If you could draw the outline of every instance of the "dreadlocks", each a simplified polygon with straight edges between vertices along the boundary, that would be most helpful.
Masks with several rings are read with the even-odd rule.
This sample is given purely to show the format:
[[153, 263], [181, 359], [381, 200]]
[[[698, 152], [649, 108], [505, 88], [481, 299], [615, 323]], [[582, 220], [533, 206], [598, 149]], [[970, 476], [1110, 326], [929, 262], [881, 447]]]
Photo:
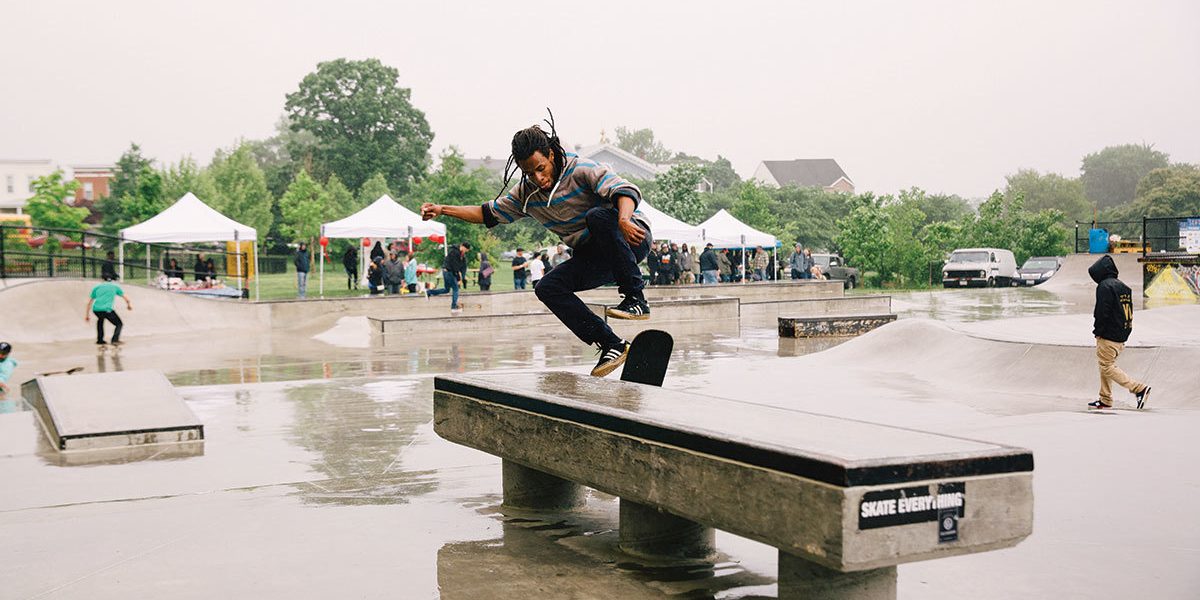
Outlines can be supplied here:
[[565, 153], [556, 132], [553, 114], [548, 107], [549, 119], [543, 121], [550, 127], [550, 134], [546, 133], [538, 124], [517, 132], [513, 137], [511, 145], [511, 153], [507, 160], [504, 171], [504, 180], [500, 190], [496, 197], [497, 199], [506, 192], [513, 177], [519, 169], [516, 163], [525, 160], [538, 151], [548, 157], [553, 156], [554, 171], [553, 175], [556, 180], [562, 174], [565, 163]]

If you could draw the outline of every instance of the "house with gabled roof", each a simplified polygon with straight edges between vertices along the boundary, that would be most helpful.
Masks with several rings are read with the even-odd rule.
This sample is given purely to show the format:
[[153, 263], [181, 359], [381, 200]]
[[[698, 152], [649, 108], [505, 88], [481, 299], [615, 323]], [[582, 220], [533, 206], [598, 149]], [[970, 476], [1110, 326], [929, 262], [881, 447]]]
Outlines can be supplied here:
[[668, 167], [657, 165], [641, 158], [612, 144], [606, 143], [602, 143], [585, 147], [577, 147], [576, 151], [580, 157], [611, 166], [615, 171], [624, 177], [643, 180], [652, 180], [666, 171]]
[[764, 185], [776, 187], [792, 186], [805, 187], [814, 187], [837, 192], [854, 193], [855, 187], [853, 182], [834, 159], [797, 159], [781, 161], [762, 161], [751, 178]]

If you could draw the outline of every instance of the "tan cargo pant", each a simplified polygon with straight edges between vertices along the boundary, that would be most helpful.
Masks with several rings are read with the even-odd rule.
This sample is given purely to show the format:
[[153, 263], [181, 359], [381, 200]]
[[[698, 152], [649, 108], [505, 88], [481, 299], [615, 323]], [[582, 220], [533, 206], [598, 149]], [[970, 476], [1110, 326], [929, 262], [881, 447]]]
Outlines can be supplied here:
[[1142, 390], [1145, 386], [1130, 377], [1115, 364], [1120, 353], [1124, 347], [1123, 343], [1114, 342], [1100, 337], [1096, 337], [1097, 355], [1100, 377], [1099, 400], [1105, 404], [1111, 406], [1113, 402], [1111, 394], [1110, 381], [1126, 389], [1131, 393], [1136, 393]]

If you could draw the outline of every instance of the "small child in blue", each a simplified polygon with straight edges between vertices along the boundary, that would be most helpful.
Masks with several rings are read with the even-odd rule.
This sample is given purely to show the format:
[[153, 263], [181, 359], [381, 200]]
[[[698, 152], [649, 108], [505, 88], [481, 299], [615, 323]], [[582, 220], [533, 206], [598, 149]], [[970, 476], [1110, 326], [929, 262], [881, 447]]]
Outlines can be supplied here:
[[0, 342], [0, 396], [4, 395], [8, 390], [7, 383], [13, 372], [19, 364], [16, 360], [10, 357], [12, 346], [7, 342]]

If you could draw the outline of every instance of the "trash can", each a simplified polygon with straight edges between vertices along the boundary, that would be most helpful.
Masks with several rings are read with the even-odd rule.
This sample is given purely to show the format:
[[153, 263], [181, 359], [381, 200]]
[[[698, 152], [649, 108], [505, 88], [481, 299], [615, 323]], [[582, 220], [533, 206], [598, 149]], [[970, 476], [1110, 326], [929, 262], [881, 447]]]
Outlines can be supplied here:
[[1089, 230], [1089, 253], [1098, 254], [1108, 253], [1109, 244], [1109, 235], [1106, 229], [1098, 228], [1093, 228]]

